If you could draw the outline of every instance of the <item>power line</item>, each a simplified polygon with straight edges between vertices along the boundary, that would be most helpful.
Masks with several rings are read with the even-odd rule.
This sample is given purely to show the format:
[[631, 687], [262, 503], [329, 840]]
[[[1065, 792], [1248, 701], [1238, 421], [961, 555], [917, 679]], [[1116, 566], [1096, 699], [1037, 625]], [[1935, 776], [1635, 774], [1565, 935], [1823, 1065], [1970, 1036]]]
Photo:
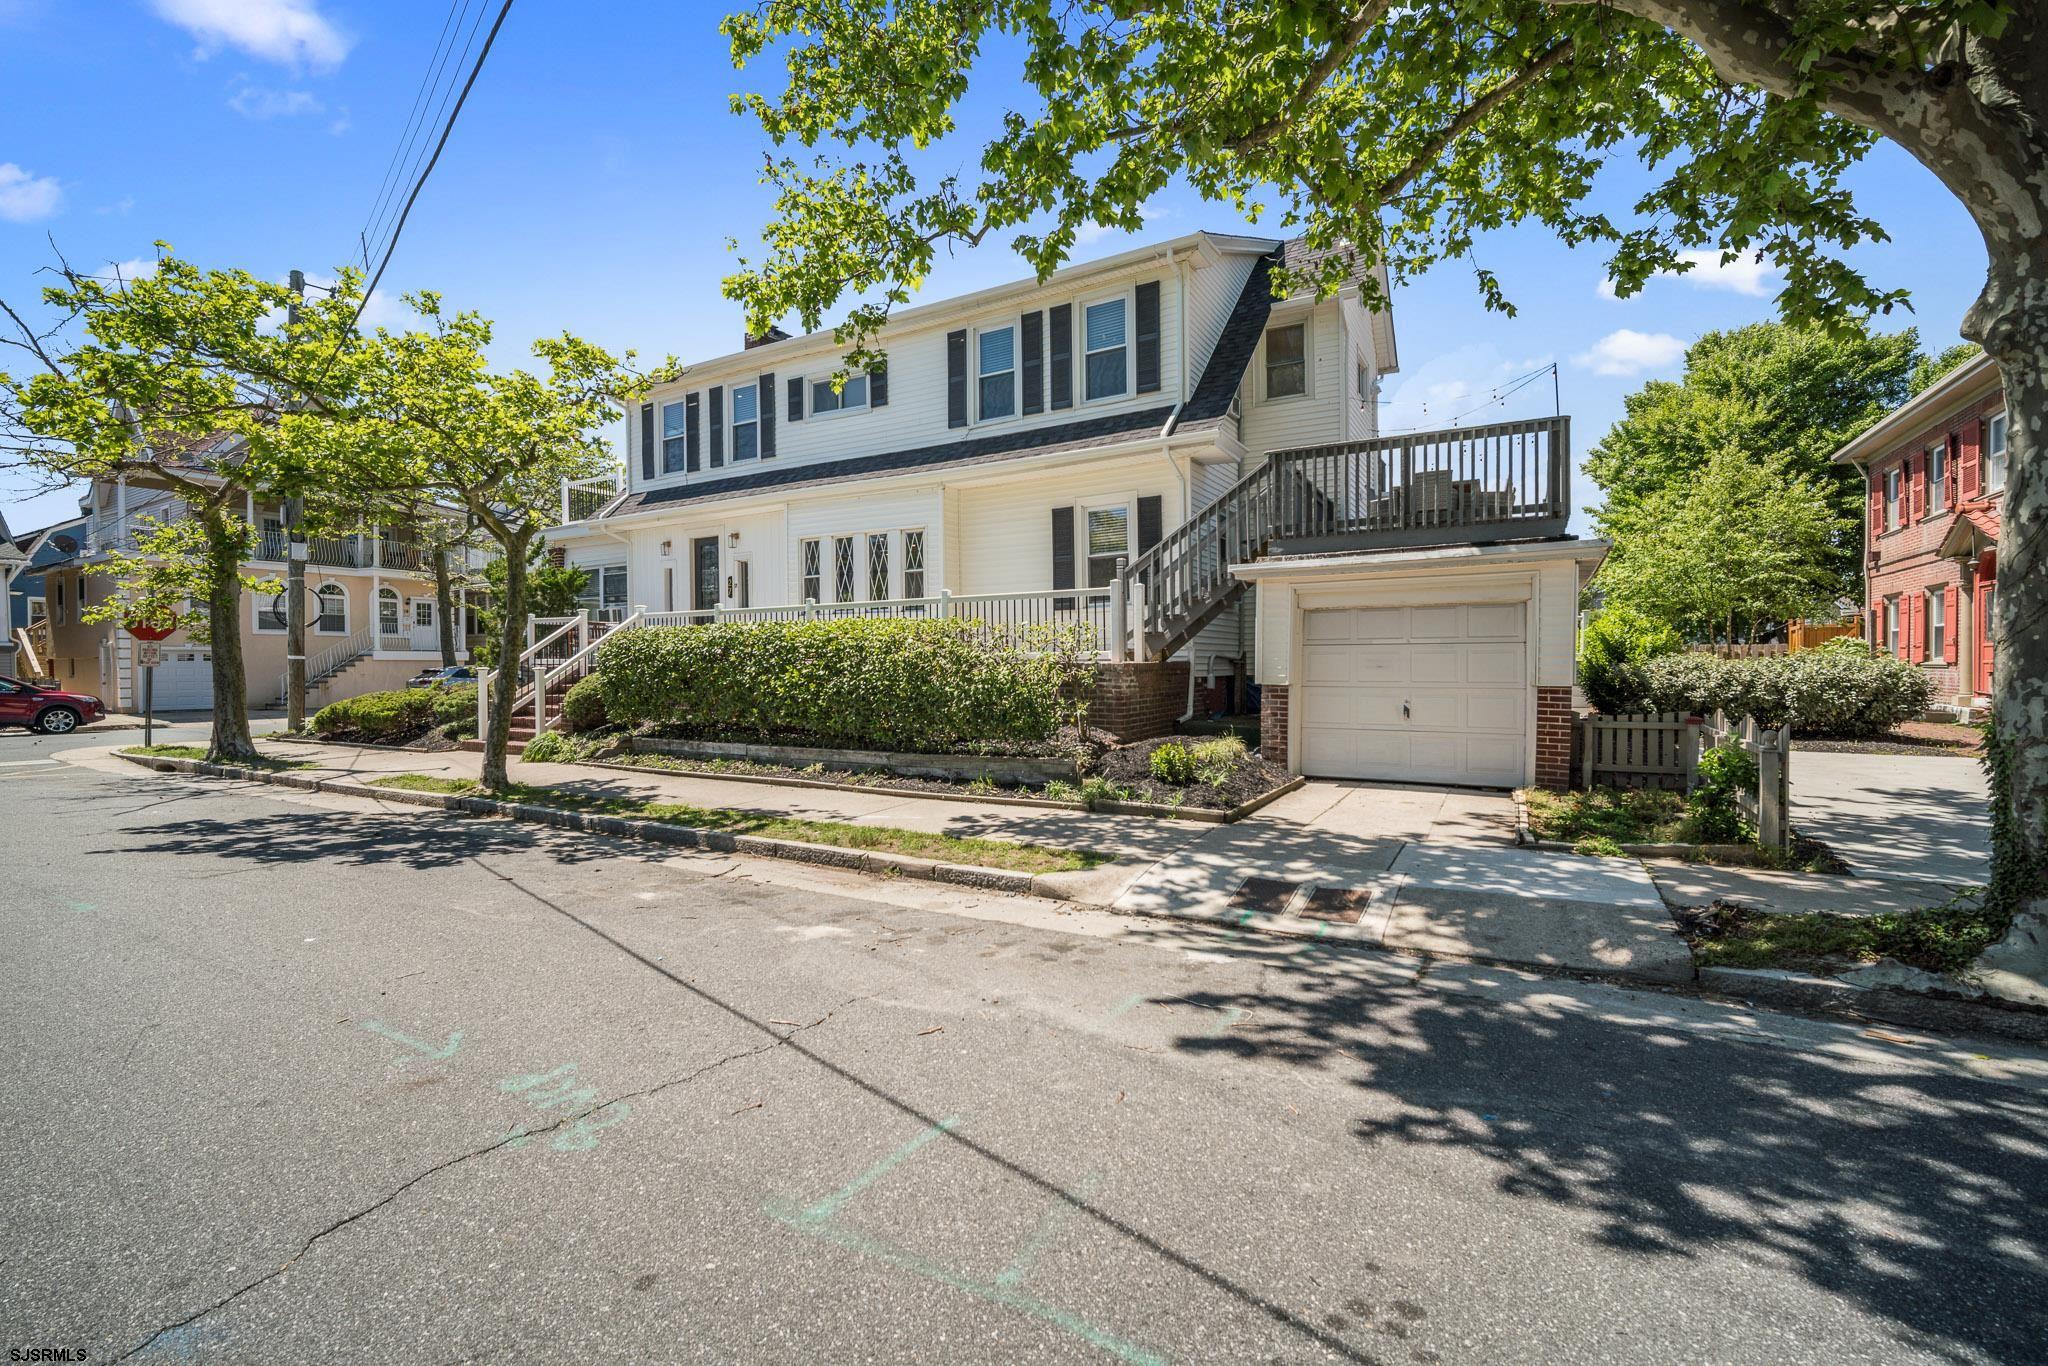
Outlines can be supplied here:
[[[1514, 378], [1492, 389], [1485, 400], [1462, 412], [1455, 414], [1442, 424], [1446, 427], [1454, 427], [1465, 418], [1489, 408], [1506, 403], [1507, 399], [1527, 388], [1546, 376], [1556, 379], [1557, 365], [1553, 362]], [[1381, 428], [1380, 435], [1396, 435], [1425, 430], [1422, 426], [1401, 428]]]
[[349, 325], [353, 330], [389, 264], [412, 209], [446, 146], [450, 135], [514, 1], [505, 0], [443, 127], [430, 158], [414, 183], [393, 228], [382, 258], [359, 300]]
[[[449, 50], [453, 63], [448, 84], [441, 87], [437, 76], [434, 88], [429, 90], [426, 105], [427, 115], [420, 127], [421, 138], [417, 146], [406, 148], [407, 161], [401, 165], [399, 179], [393, 184], [392, 199], [386, 208], [387, 213], [396, 213], [399, 207], [396, 197], [399, 188], [417, 177], [422, 158], [427, 154], [426, 136], [431, 129], [442, 124], [448, 108], [448, 103], [455, 90], [454, 75], [466, 65], [487, 7], [487, 0], [478, 0], [475, 18], [470, 22], [459, 53], [454, 48], [452, 34]], [[455, 32], [460, 33], [469, 11], [469, 0], [463, 0], [462, 12], [456, 17]], [[383, 218], [372, 232], [373, 242], [383, 229]]]
[[370, 254], [368, 242], [372, 227], [381, 222], [387, 201], [402, 182], [400, 171], [413, 144], [416, 128], [423, 129], [422, 119], [429, 91], [438, 88], [441, 70], [445, 67], [449, 49], [448, 37], [455, 27], [458, 10], [466, 13], [469, 0], [451, 0], [442, 28], [419, 83], [411, 109], [380, 183], [376, 199], [359, 232], [364, 269], [368, 269]]

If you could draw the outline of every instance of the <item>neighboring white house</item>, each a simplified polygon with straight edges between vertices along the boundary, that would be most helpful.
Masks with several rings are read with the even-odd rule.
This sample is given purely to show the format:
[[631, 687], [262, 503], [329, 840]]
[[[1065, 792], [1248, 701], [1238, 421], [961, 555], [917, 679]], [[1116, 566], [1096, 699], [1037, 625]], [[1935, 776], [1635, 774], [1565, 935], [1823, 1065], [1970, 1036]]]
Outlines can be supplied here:
[[[1494, 784], [1553, 779], [1555, 730], [1568, 734], [1577, 587], [1600, 547], [1563, 541], [1570, 468], [1563, 420], [1381, 439], [1376, 426], [1378, 386], [1398, 364], [1391, 316], [1366, 307], [1356, 278], [1330, 299], [1272, 297], [1271, 269], [1299, 261], [1300, 244], [1203, 232], [893, 315], [880, 340], [888, 368], [832, 386], [843, 359], [830, 333], [770, 338], [688, 368], [629, 414], [623, 491], [565, 490], [565, 519], [549, 541], [592, 574], [590, 608], [609, 618], [690, 620], [815, 603], [818, 610], [1091, 621], [1110, 660], [1096, 714], [1116, 731], [1151, 734], [1190, 710], [1220, 710], [1259, 683], [1269, 754], [1313, 774]], [[1539, 688], [1548, 743], [1538, 771]]]

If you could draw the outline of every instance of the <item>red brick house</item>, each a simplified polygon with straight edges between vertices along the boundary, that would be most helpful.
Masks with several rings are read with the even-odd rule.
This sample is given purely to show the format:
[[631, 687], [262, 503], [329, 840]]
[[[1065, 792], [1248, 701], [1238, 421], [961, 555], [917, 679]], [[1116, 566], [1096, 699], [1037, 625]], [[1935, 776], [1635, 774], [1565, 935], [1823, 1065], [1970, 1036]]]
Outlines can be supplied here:
[[1924, 666], [1934, 679], [1937, 706], [1973, 714], [1988, 705], [1993, 661], [1991, 623], [1996, 584], [2000, 513], [2007, 469], [2006, 410], [1999, 373], [1990, 358], [1980, 356], [1954, 370], [1848, 443], [1832, 458], [1864, 469], [1867, 491], [1865, 630], [1875, 646]]

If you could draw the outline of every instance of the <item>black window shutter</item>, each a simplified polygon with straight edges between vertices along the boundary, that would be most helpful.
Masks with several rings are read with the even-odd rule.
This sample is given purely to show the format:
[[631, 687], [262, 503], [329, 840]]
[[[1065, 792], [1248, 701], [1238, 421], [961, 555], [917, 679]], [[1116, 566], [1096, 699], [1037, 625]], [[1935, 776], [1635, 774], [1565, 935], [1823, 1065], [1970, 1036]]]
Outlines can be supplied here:
[[[1075, 509], [1069, 506], [1052, 508], [1052, 588], [1056, 590], [1075, 588]], [[1072, 610], [1074, 606], [1073, 598], [1054, 599], [1054, 610]]]
[[1162, 524], [1163, 499], [1160, 495], [1140, 496], [1138, 503], [1138, 549], [1141, 554], [1157, 545], [1162, 538], [1163, 531]]
[[643, 403], [640, 412], [640, 435], [641, 473], [643, 481], [652, 481], [656, 476], [655, 449], [655, 406], [651, 403]]
[[1135, 286], [1135, 390], [1140, 393], [1156, 392], [1161, 386], [1161, 351], [1160, 284], [1156, 281], [1148, 281]]
[[871, 407], [887, 406], [888, 400], [888, 373], [886, 365], [868, 371], [869, 393], [869, 402]]
[[1062, 304], [1049, 309], [1049, 330], [1048, 359], [1050, 371], [1049, 382], [1049, 406], [1055, 410], [1070, 408], [1073, 403], [1072, 380], [1072, 305]]
[[771, 459], [775, 457], [776, 414], [774, 405], [775, 377], [772, 373], [759, 375], [757, 402], [758, 424], [758, 446], [760, 459]]
[[724, 402], [725, 392], [723, 386], [714, 386], [708, 392], [708, 425], [709, 467], [718, 468], [724, 464]]
[[968, 426], [967, 407], [967, 334], [964, 329], [948, 333], [946, 344], [948, 373], [947, 388], [947, 407], [949, 429]]
[[1021, 322], [1022, 357], [1021, 372], [1023, 389], [1022, 412], [1028, 415], [1044, 412], [1043, 314], [1037, 310], [1023, 315]]
[[700, 395], [693, 393], [686, 398], [686, 471], [694, 473], [701, 469], [700, 408]]
[[787, 381], [787, 416], [789, 421], [796, 422], [803, 418], [805, 380], [799, 376]]

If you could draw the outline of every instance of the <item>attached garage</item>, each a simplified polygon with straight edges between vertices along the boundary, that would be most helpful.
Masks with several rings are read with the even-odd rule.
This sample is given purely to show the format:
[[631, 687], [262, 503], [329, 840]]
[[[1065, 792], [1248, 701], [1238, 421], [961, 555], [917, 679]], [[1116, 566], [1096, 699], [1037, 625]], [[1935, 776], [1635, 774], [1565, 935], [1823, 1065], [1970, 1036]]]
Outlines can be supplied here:
[[1311, 776], [1483, 786], [1516, 786], [1524, 781], [1532, 705], [1528, 681], [1525, 604], [1474, 603], [1311, 610], [1303, 613], [1299, 697], [1301, 770]]
[[1568, 784], [1570, 775], [1578, 597], [1607, 550], [1603, 542], [1568, 539], [1492, 545], [1282, 556], [1232, 567], [1255, 592], [1256, 676], [1261, 688], [1261, 748], [1266, 758], [1298, 773], [1333, 779], [1495, 787]]
[[[210, 649], [187, 646], [167, 647], [162, 650], [162, 662], [156, 667], [153, 688], [153, 706], [159, 711], [208, 709], [212, 706], [212, 681]], [[136, 709], [141, 707], [143, 671], [138, 663], [135, 667], [134, 693]]]

